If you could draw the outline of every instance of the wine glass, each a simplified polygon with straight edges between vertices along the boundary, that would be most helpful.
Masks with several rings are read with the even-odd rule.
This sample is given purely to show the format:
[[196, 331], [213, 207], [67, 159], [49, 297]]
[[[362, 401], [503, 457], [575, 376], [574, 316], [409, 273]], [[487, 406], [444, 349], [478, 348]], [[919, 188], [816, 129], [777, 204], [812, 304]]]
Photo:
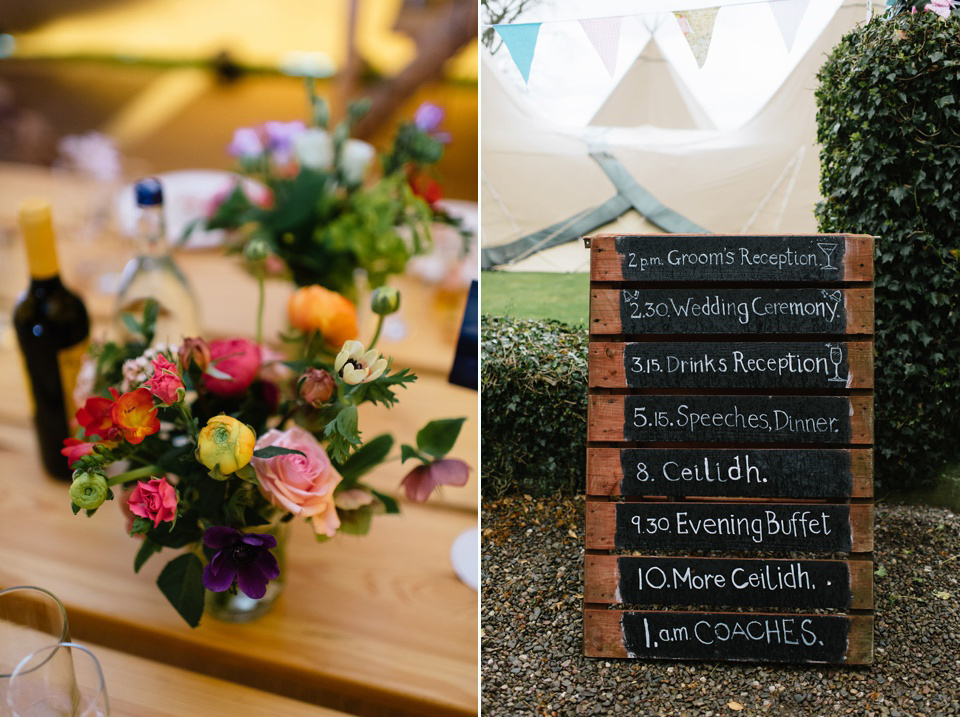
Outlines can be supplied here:
[[96, 657], [89, 649], [72, 642], [60, 642], [37, 649], [23, 658], [12, 673], [7, 696], [7, 703], [13, 717], [109, 717], [109, 705], [102, 670]]
[[837, 270], [837, 267], [832, 265], [832, 258], [833, 252], [836, 248], [838, 246], [836, 242], [818, 242], [817, 245], [826, 257], [826, 264], [820, 268], [824, 271], [833, 270]]
[[835, 368], [835, 375], [827, 380], [834, 382], [841, 382], [846, 383], [846, 378], [841, 377], [839, 374], [839, 369], [843, 359], [843, 350], [839, 343], [829, 343], [825, 345], [829, 348], [829, 359]]
[[0, 590], [0, 715], [7, 715], [7, 692], [12, 674], [25, 655], [48, 645], [70, 640], [65, 608], [53, 594], [41, 588], [29, 586], [18, 586]]

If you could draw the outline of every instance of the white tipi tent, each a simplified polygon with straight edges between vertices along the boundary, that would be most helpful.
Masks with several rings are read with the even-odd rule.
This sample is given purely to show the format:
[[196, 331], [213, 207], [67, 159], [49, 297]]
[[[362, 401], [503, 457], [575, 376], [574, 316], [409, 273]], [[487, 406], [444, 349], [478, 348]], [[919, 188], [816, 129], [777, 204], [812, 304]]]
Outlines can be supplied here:
[[[565, 236], [609, 231], [655, 233], [665, 230], [631, 208], [629, 202], [616, 214], [618, 189], [592, 156], [591, 151], [618, 163], [635, 184], [625, 193], [632, 196], [645, 190], [661, 204], [708, 231], [728, 233], [815, 233], [814, 205], [819, 198], [814, 97], [815, 75], [830, 50], [865, 15], [863, 2], [845, 2], [775, 94], [749, 123], [735, 130], [667, 130], [654, 127], [559, 130], [525, 110], [523, 98], [500, 80], [485, 60], [481, 70], [483, 131], [481, 152], [482, 174], [482, 237], [485, 265], [491, 265], [491, 248], [511, 258], [498, 268], [531, 271], [586, 271], [587, 255], [579, 241], [538, 252], [537, 248]], [[542, 231], [519, 254], [509, 251], [511, 243]], [[612, 211], [589, 214], [603, 204]], [[609, 219], [596, 225], [597, 216]]]
[[713, 129], [715, 126], [699, 102], [664, 56], [655, 36], [651, 37], [641, 53], [589, 122], [593, 126], [622, 127], [637, 127], [646, 125], [677, 129]]

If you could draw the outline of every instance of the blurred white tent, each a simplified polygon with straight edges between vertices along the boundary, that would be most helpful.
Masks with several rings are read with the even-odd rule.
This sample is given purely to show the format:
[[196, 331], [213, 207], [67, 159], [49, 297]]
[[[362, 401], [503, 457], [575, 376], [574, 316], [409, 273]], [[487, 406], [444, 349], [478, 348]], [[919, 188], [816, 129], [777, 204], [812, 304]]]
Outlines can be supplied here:
[[714, 124], [693, 94], [665, 58], [655, 36], [652, 37], [636, 60], [604, 102], [588, 124], [595, 126], [622, 127], [635, 127], [645, 125], [677, 129], [714, 129]]
[[[666, 129], [649, 125], [631, 127], [615, 126], [560, 129], [538, 118], [519, 93], [505, 83], [486, 55], [481, 62], [482, 169], [481, 210], [483, 266], [520, 271], [587, 271], [588, 257], [578, 237], [598, 232], [653, 233], [700, 230], [718, 233], [815, 233], [814, 205], [819, 200], [814, 91], [818, 68], [843, 35], [865, 18], [863, 1], [844, 3], [777, 91], [752, 120], [735, 130], [697, 129]], [[633, 85], [637, 106], [660, 102], [656, 93], [661, 84]], [[649, 123], [651, 114], [634, 115]], [[602, 108], [592, 125], [605, 114]]]

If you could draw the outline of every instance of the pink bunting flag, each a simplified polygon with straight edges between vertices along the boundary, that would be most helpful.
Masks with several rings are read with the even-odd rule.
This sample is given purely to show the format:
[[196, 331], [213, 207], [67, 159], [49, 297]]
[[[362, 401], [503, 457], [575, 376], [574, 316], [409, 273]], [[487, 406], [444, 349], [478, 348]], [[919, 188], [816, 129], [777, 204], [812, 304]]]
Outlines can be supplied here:
[[579, 20], [580, 24], [603, 63], [608, 73], [612, 77], [616, 68], [616, 62], [619, 45], [620, 32], [622, 17], [611, 17], [609, 18], [585, 19]]

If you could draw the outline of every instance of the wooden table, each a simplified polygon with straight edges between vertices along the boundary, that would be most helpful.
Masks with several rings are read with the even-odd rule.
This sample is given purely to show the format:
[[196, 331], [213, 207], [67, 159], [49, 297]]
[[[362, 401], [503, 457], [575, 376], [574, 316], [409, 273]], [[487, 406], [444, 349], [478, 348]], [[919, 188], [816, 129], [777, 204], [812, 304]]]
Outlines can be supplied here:
[[[187, 670], [199, 705], [207, 689], [216, 694], [214, 678], [284, 698], [363, 715], [473, 715], [478, 711], [478, 594], [458, 580], [450, 564], [449, 547], [462, 532], [477, 526], [478, 394], [449, 384], [445, 377], [456, 346], [450, 323], [437, 318], [434, 304], [407, 301], [406, 324], [414, 329], [391, 349], [398, 365], [413, 365], [421, 379], [403, 394], [395, 410], [363, 407], [360, 427], [367, 439], [388, 430], [400, 441], [412, 442], [419, 427], [432, 417], [469, 417], [453, 453], [475, 467], [470, 483], [422, 506], [404, 503], [402, 515], [380, 517], [365, 538], [342, 535], [317, 546], [308, 525], [295, 522], [288, 548], [287, 588], [271, 612], [250, 625], [225, 625], [206, 617], [197, 629], [187, 627], [155, 586], [156, 575], [174, 552], [154, 556], [136, 576], [131, 569], [138, 542], [125, 536], [121, 511], [108, 504], [91, 519], [71, 514], [65, 486], [46, 477], [40, 468], [15, 343], [0, 336], [0, 496], [0, 587], [30, 583], [50, 589], [66, 604], [74, 637], [103, 647]], [[251, 281], [231, 260], [213, 252], [183, 252], [177, 260], [196, 284], [210, 335], [249, 335]], [[64, 203], [64, 222], [82, 209], [83, 187], [30, 170], [0, 165], [0, 229], [9, 229], [20, 194], [39, 192]], [[84, 246], [69, 240], [60, 255], [66, 282], [82, 287], [82, 262], [111, 254], [95, 243]], [[370, 480], [379, 488], [396, 493], [407, 469], [397, 461], [380, 466]], [[97, 330], [102, 330], [111, 305], [108, 296], [91, 295], [87, 301]], [[280, 322], [288, 286], [272, 286], [273, 323]], [[208, 302], [219, 295], [231, 311], [207, 311]], [[428, 289], [408, 281], [411, 294], [429, 295]], [[108, 688], [124, 677], [111, 677], [109, 660], [105, 661]], [[238, 697], [238, 714], [253, 714]]]
[[346, 717], [347, 713], [320, 707], [200, 674], [93, 644], [84, 643], [98, 658], [105, 676], [112, 717], [181, 717], [200, 714], [211, 717]]

